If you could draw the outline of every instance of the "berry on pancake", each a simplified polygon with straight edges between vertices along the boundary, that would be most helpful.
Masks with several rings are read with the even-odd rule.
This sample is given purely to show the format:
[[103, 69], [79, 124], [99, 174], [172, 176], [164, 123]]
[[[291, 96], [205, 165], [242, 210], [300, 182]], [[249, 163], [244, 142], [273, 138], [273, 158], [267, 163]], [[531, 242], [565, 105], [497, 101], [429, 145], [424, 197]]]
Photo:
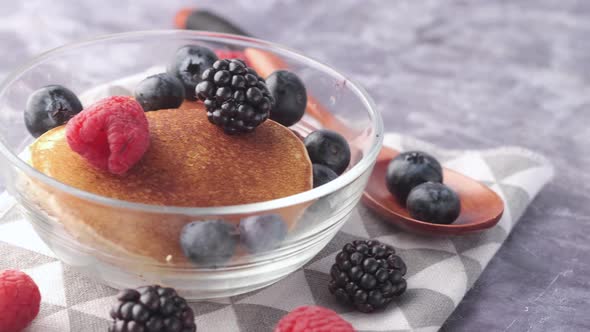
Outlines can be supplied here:
[[146, 112], [164, 109], [178, 108], [183, 102], [185, 98], [185, 91], [181, 81], [177, 78], [166, 73], [161, 73], [148, 77], [139, 83], [135, 89], [134, 94], [135, 98], [141, 105]]
[[139, 161], [148, 149], [150, 141], [148, 122], [143, 109], [138, 102], [129, 97], [123, 96], [113, 96], [101, 100], [85, 109], [69, 121], [66, 127], [66, 137], [69, 147], [86, 159], [89, 163], [98, 168], [120, 176], [125, 173]]
[[197, 97], [204, 102], [207, 109], [207, 115], [210, 122], [222, 128], [226, 133], [231, 134], [249, 133], [269, 118], [274, 101], [266, 85], [265, 80], [258, 75], [255, 70], [247, 66], [244, 61], [237, 59], [223, 59], [215, 62], [212, 67], [205, 70], [202, 76], [203, 81], [197, 85], [196, 90]]

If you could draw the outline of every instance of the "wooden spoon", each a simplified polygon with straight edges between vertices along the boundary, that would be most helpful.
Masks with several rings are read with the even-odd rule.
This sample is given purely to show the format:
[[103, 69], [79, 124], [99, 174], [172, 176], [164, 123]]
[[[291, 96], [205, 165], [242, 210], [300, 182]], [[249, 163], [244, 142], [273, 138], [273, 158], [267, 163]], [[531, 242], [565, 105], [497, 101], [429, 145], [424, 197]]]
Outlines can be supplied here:
[[[443, 175], [444, 183], [456, 191], [460, 198], [461, 204], [461, 212], [457, 220], [451, 224], [435, 224], [422, 221], [411, 218], [406, 208], [399, 203], [389, 192], [386, 187], [385, 180], [386, 169], [389, 163], [399, 152], [391, 148], [383, 146], [379, 154], [376, 163], [363, 195], [363, 202], [370, 208], [385, 218], [385, 220], [406, 230], [415, 232], [438, 235], [462, 234], [480, 231], [492, 227], [499, 222], [504, 210], [504, 205], [502, 200], [496, 193], [486, 186], [475, 180], [449, 169], [443, 169]], [[359, 135], [323, 107], [313, 96], [308, 96], [308, 101], [306, 112], [320, 122], [324, 128], [336, 131], [349, 138]], [[261, 77], [267, 77], [274, 71], [288, 68], [283, 60], [272, 54], [258, 49], [248, 48], [243, 51], [251, 64]], [[234, 26], [221, 18], [216, 17], [220, 25]], [[177, 23], [178, 27], [187, 27], [182, 25]]]
[[[478, 231], [492, 227], [500, 220], [504, 208], [502, 199], [493, 191], [479, 182], [454, 171], [444, 168], [443, 173], [444, 183], [456, 191], [461, 201], [461, 212], [457, 220], [451, 224], [434, 224], [411, 218], [406, 208], [399, 203], [386, 188], [385, 179], [386, 170], [389, 163], [399, 152], [391, 148], [383, 146], [379, 154], [375, 166], [363, 195], [363, 202], [370, 208], [384, 217], [389, 222], [409, 231], [432, 234], [461, 234]], [[311, 95], [305, 112], [320, 122], [324, 128], [336, 131], [347, 137], [353, 137], [357, 135], [350, 128], [319, 104]], [[261, 76], [266, 77], [276, 70], [287, 68], [286, 64], [279, 58], [272, 54], [256, 49], [246, 49], [245, 54], [251, 64]]]

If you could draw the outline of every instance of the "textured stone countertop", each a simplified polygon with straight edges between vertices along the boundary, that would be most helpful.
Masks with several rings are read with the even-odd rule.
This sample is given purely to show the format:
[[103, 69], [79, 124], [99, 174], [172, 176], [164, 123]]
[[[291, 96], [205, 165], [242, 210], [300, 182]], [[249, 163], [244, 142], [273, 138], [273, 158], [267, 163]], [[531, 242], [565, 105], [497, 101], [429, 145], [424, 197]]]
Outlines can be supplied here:
[[136, 30], [170, 28], [173, 15], [178, 8], [193, 4], [202, 8], [215, 8], [258, 37], [285, 44], [333, 66], [364, 85], [375, 100], [384, 118], [387, 130], [415, 136], [448, 148], [488, 148], [505, 145], [519, 145], [541, 152], [554, 162], [557, 173], [555, 180], [541, 192], [495, 257], [444, 327], [447, 331], [578, 331], [590, 329], [590, 307], [586, 304], [590, 294], [590, 203], [590, 37], [590, 2], [570, 0], [474, 1], [407, 0], [272, 1], [182, 1], [178, 0], [122, 1], [59, 1], [0, 1], [0, 74], [2, 78], [18, 64], [40, 52], [67, 42], [100, 34]]

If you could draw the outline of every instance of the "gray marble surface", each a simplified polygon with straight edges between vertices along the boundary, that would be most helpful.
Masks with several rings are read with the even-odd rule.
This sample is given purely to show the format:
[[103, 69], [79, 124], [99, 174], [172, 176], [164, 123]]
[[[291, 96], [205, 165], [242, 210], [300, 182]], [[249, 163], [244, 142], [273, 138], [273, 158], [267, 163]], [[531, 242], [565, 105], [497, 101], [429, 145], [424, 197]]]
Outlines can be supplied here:
[[363, 84], [374, 98], [385, 120], [387, 129], [418, 137], [448, 148], [487, 148], [504, 145], [519, 145], [541, 152], [553, 161], [557, 171], [556, 179], [540, 193], [503, 246], [444, 327], [448, 331], [577, 331], [590, 329], [590, 310], [586, 302], [590, 296], [590, 246], [586, 237], [590, 234], [590, 149], [586, 145], [590, 140], [590, 1], [552, 0], [494, 1], [490, 0], [322, 1], [248, 1], [161, 1], [60, 1], [0, 1], [0, 78], [25, 60], [42, 51], [67, 42], [100, 34], [136, 30], [170, 28], [173, 15], [179, 7], [190, 5], [221, 11], [254, 35], [290, 46], [331, 65]]

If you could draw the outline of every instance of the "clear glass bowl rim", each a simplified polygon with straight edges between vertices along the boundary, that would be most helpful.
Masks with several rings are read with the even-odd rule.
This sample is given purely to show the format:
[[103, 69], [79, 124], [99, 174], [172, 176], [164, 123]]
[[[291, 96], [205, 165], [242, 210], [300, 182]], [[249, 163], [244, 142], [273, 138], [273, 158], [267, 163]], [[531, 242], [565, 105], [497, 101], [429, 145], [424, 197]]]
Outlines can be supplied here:
[[331, 76], [343, 77], [347, 82], [347, 86], [359, 97], [370, 117], [374, 131], [373, 142], [368, 153], [363, 155], [362, 159], [354, 166], [336, 179], [323, 186], [297, 194], [277, 199], [261, 202], [237, 205], [213, 207], [195, 207], [155, 205], [133, 202], [111, 198], [82, 190], [62, 183], [38, 171], [24, 161], [0, 140], [0, 153], [15, 167], [25, 174], [53, 188], [82, 199], [99, 204], [112, 207], [151, 213], [164, 213], [184, 215], [208, 215], [249, 214], [278, 209], [311, 201], [334, 192], [346, 186], [362, 175], [375, 161], [382, 145], [383, 139], [383, 125], [381, 117], [372, 99], [366, 91], [358, 84], [329, 66], [307, 57], [292, 49], [270, 42], [258, 39], [229, 34], [203, 31], [175, 30], [148, 30], [104, 35], [67, 44], [47, 51], [39, 55], [18, 68], [10, 74], [0, 84], [0, 100], [4, 98], [7, 88], [16, 81], [27, 71], [48, 59], [59, 56], [72, 50], [95, 44], [126, 39], [141, 38], [164, 38], [173, 36], [177, 38], [187, 38], [199, 41], [223, 43], [245, 47], [252, 47], [269, 51], [274, 53], [279, 52], [299, 61], [307, 66], [312, 66]]

